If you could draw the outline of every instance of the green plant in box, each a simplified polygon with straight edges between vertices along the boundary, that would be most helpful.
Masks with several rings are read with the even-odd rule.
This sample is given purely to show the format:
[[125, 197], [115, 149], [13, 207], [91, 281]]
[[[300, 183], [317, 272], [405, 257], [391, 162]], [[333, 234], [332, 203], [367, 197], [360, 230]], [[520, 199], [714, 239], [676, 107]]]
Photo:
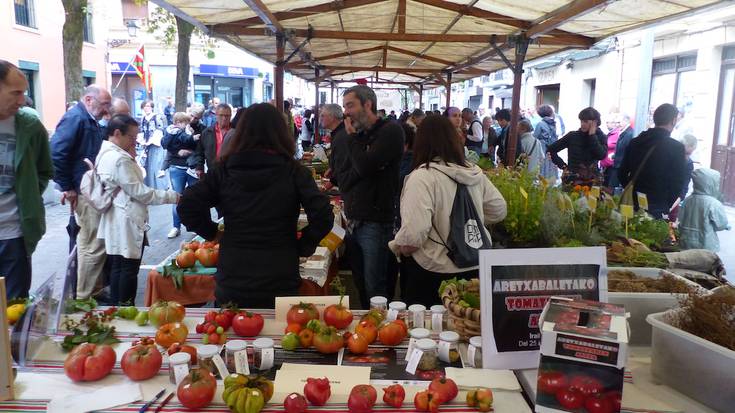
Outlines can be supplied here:
[[516, 168], [498, 168], [488, 172], [488, 177], [507, 202], [507, 214], [505, 219], [498, 225], [508, 234], [508, 245], [529, 246], [541, 244], [542, 239], [540, 228], [548, 186], [546, 181], [523, 167]]

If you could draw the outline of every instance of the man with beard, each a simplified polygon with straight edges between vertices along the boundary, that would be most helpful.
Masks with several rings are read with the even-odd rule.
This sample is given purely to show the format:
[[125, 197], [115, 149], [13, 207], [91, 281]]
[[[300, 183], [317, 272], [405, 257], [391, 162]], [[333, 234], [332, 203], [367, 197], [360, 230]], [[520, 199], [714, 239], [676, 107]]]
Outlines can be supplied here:
[[339, 186], [344, 198], [346, 215], [349, 220], [350, 237], [355, 248], [352, 268], [355, 275], [363, 307], [367, 307], [368, 297], [377, 296], [393, 297], [394, 285], [388, 285], [387, 279], [389, 255], [388, 243], [393, 234], [394, 201], [399, 188], [399, 165], [403, 154], [404, 132], [399, 124], [380, 118], [376, 106], [376, 95], [372, 89], [363, 85], [357, 85], [346, 90], [343, 97], [345, 131], [350, 134], [348, 138], [348, 156], [350, 167], [339, 178]]

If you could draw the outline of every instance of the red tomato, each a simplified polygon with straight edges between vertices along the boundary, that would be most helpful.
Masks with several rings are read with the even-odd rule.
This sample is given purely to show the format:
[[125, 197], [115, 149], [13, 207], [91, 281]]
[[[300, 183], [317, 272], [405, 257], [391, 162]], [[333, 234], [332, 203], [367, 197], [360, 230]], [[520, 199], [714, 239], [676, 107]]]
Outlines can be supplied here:
[[97, 345], [89, 343], [83, 343], [73, 349], [66, 359], [64, 365], [65, 374], [73, 381], [93, 381], [98, 380], [108, 375], [114, 366], [116, 359], [116, 355], [113, 349], [107, 345]]
[[219, 254], [219, 251], [212, 248], [204, 249], [206, 248], [199, 248], [196, 252], [196, 257], [199, 262], [205, 267], [213, 267], [217, 266]]
[[361, 317], [360, 321], [366, 321], [366, 320], [371, 323], [376, 327], [380, 325], [383, 321], [385, 317], [384, 316], [384, 315], [381, 311], [377, 310], [369, 310], [366, 314]]
[[537, 387], [539, 392], [554, 395], [560, 390], [568, 387], [568, 380], [564, 374], [560, 372], [550, 371], [542, 372], [538, 377]]
[[313, 378], [307, 378], [307, 382], [304, 387], [304, 395], [309, 401], [311, 403], [316, 406], [324, 406], [331, 395], [331, 388], [329, 380], [326, 377], [321, 379]]
[[375, 405], [377, 398], [377, 391], [373, 386], [364, 384], [360, 384], [353, 387], [350, 393], [358, 393], [365, 396], [369, 401], [371, 406]]
[[182, 380], [177, 389], [177, 396], [182, 405], [190, 409], [198, 409], [207, 406], [213, 399], [217, 386], [216, 379], [207, 369], [196, 368], [191, 370], [189, 374]]
[[400, 319], [397, 319], [392, 322], [396, 324], [397, 324], [403, 328], [404, 333], [404, 337], [408, 336], [408, 328], [404, 320]]
[[312, 346], [314, 337], [314, 332], [310, 329], [304, 329], [300, 331], [298, 335], [299, 339], [299, 343], [301, 347], [308, 348]]
[[302, 302], [298, 304], [291, 307], [287, 313], [287, 323], [290, 324], [295, 323], [304, 326], [311, 320], [319, 320], [319, 314], [314, 304]]
[[[313, 345], [318, 352], [325, 354], [337, 353], [344, 345], [343, 337], [339, 335], [334, 327], [327, 327], [329, 328], [324, 328], [318, 333], [314, 335], [313, 341]], [[302, 331], [308, 331], [307, 329]]]
[[191, 356], [191, 360], [197, 360], [197, 351], [195, 347], [188, 345], [182, 345], [178, 342], [173, 344], [167, 349], [167, 353], [170, 357], [170, 355], [180, 352], [186, 352]]
[[414, 398], [414, 405], [417, 411], [437, 413], [439, 411], [439, 407], [442, 403], [441, 396], [434, 392], [429, 390], [425, 390], [423, 391], [417, 392]]
[[371, 412], [374, 405], [374, 403], [371, 403], [367, 392], [361, 391], [355, 391], [354, 387], [349, 396], [348, 401], [348, 411], [356, 413], [367, 413]]
[[188, 249], [192, 251], [195, 251], [200, 248], [200, 242], [196, 241], [190, 241], [190, 242], [182, 244], [182, 249]]
[[194, 266], [196, 261], [196, 256], [193, 251], [188, 249], [183, 249], [176, 257], [176, 265], [180, 268], [190, 268]]
[[612, 405], [614, 413], [615, 412], [619, 412], [621, 409], [621, 404], [622, 396], [621, 392], [617, 391], [609, 391], [604, 394], [604, 395], [610, 403]]
[[585, 399], [584, 406], [588, 413], [614, 413], [612, 402], [607, 398], [599, 394], [593, 394]]
[[229, 329], [231, 325], [234, 318], [231, 318], [227, 315], [221, 312], [215, 317], [215, 323], [220, 326], [224, 328], [224, 330], [225, 330]]
[[368, 347], [368, 342], [366, 338], [362, 334], [358, 333], [353, 333], [348, 336], [347, 342], [347, 346], [350, 352], [354, 354], [363, 354], [367, 351]]
[[164, 324], [175, 322], [181, 322], [185, 316], [185, 307], [178, 303], [173, 301], [158, 301], [151, 306], [149, 310], [149, 320], [154, 327], [159, 327]]
[[578, 409], [583, 406], [585, 398], [584, 394], [579, 391], [575, 389], [570, 388], [568, 389], [563, 389], [559, 390], [556, 394], [556, 398], [561, 406], [568, 410], [574, 410]]
[[205, 324], [206, 323], [214, 323], [218, 314], [217, 312], [213, 310], [208, 310], [204, 317]]
[[327, 307], [324, 311], [324, 322], [329, 326], [333, 326], [338, 329], [345, 329], [352, 323], [353, 319], [353, 315], [351, 311], [346, 307], [342, 305], [334, 305], [334, 304]]
[[122, 369], [126, 376], [132, 380], [136, 381], [149, 379], [157, 374], [162, 364], [162, 357], [159, 351], [154, 347], [143, 345], [137, 345], [127, 350], [122, 357], [121, 364]]
[[384, 403], [390, 406], [397, 408], [401, 407], [405, 398], [405, 389], [399, 384], [395, 384], [383, 389], [384, 393], [383, 398]]
[[261, 332], [264, 325], [264, 318], [259, 314], [243, 311], [242, 311], [236, 315], [232, 321], [232, 328], [235, 333], [240, 336], [250, 337], [257, 336]]
[[378, 332], [377, 327], [371, 322], [373, 321], [363, 320], [355, 327], [355, 332], [361, 334], [365, 337], [369, 344], [371, 344], [376, 340]]
[[188, 329], [183, 323], [175, 322], [162, 325], [156, 333], [155, 342], [165, 348], [169, 347], [175, 343], [183, 343], [186, 341], [188, 334]]
[[593, 377], [581, 375], [577, 375], [572, 377], [569, 382], [569, 389], [575, 389], [579, 391], [586, 396], [602, 393], [604, 387], [601, 382], [597, 379]]
[[443, 377], [433, 379], [428, 388], [428, 389], [437, 393], [442, 397], [442, 403], [448, 402], [454, 400], [458, 394], [458, 388], [455, 382], [451, 379]]
[[394, 346], [400, 344], [403, 340], [405, 338], [403, 329], [400, 325], [393, 322], [391, 322], [382, 326], [378, 331], [378, 337], [381, 343], [390, 346]]
[[201, 243], [201, 248], [210, 249], [212, 249], [219, 245], [218, 243], [211, 241], [203, 241], [205, 242]]
[[284, 400], [284, 410], [288, 413], [302, 413], [307, 411], [307, 402], [305, 398], [301, 394], [295, 393], [290, 393]]

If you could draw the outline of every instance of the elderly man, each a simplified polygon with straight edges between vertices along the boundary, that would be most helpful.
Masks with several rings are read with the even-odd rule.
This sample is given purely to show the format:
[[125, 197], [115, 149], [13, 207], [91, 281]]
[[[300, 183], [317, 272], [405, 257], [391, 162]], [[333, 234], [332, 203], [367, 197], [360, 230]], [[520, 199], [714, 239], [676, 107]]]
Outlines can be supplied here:
[[51, 160], [46, 129], [37, 117], [24, 107], [25, 99], [24, 94], [28, 87], [28, 83], [23, 73], [13, 64], [4, 60], [0, 60], [0, 274], [5, 277], [7, 298], [23, 298], [28, 297], [31, 284], [31, 256], [38, 242], [45, 232], [45, 212], [43, 204], [42, 195], [49, 181], [53, 176], [53, 166]]
[[230, 106], [226, 104], [219, 104], [216, 108], [216, 122], [211, 126], [206, 128], [202, 133], [197, 147], [198, 161], [197, 170], [203, 173], [205, 164], [207, 170], [213, 168], [220, 155], [225, 143], [225, 136], [231, 127], [231, 120], [232, 114]]
[[341, 106], [335, 104], [327, 104], [322, 107], [319, 117], [319, 124], [329, 131], [331, 139], [329, 161], [330, 169], [327, 175], [333, 185], [339, 186], [339, 174], [348, 166], [349, 150], [347, 140], [348, 136], [345, 130], [343, 119], [344, 117]]
[[89, 169], [83, 159], [95, 160], [100, 149], [103, 138], [101, 128], [98, 122], [110, 111], [112, 98], [109, 92], [100, 86], [94, 84], [85, 88], [80, 102], [62, 116], [51, 139], [51, 147], [55, 173], [54, 180], [62, 192], [61, 204], [68, 201], [73, 212], [67, 229], [70, 236], [70, 249], [77, 245], [78, 272], [76, 293], [78, 299], [85, 299], [91, 296], [103, 270], [106, 259], [104, 241], [97, 238], [97, 229], [101, 215], [82, 199], [77, 196], [83, 174]]
[[471, 108], [464, 108], [462, 111], [462, 119], [466, 126], [467, 133], [465, 143], [468, 149], [473, 150], [479, 155], [482, 151], [484, 136], [482, 124], [477, 118]]

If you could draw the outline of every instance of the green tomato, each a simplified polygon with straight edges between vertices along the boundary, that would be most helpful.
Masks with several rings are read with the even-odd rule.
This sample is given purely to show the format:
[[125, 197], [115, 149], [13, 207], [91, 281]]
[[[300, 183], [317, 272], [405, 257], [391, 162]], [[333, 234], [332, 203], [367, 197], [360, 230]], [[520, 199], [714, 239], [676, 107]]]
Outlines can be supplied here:
[[281, 343], [283, 349], [291, 351], [296, 349], [299, 347], [300, 343], [298, 335], [292, 332], [289, 332], [282, 338]]
[[135, 307], [130, 306], [128, 307], [124, 307], [117, 310], [118, 315], [124, 319], [130, 320], [134, 320], [136, 317], [138, 313], [138, 309]]
[[224, 333], [224, 328], [220, 326], [219, 325], [216, 329], [216, 333], [220, 335]]
[[142, 312], [138, 312], [136, 316], [134, 317], [135, 321], [138, 326], [143, 326], [147, 325], [149, 320], [149, 316], [147, 311], [140, 311]]
[[202, 337], [202, 341], [205, 345], [209, 344], [209, 336], [208, 334], [204, 334]]

